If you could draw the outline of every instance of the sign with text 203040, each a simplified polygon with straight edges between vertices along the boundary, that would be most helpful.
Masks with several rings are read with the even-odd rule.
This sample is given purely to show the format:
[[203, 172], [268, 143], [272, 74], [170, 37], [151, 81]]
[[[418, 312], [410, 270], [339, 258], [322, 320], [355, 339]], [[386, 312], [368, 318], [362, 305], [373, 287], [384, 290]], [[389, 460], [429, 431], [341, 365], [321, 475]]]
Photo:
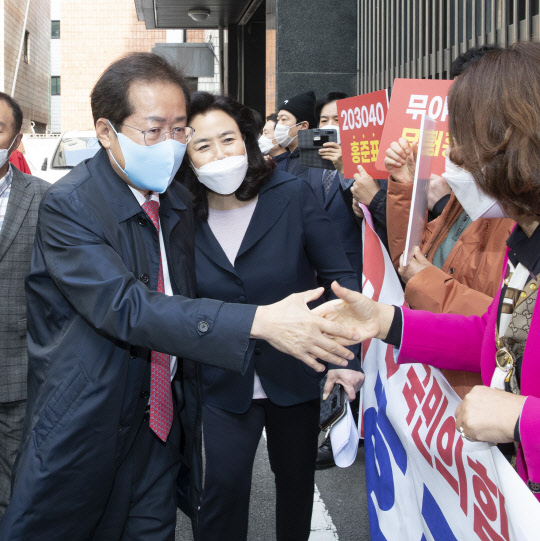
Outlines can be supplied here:
[[382, 134], [388, 108], [388, 94], [386, 89], [337, 101], [341, 141], [343, 156], [344, 176], [351, 179], [357, 171], [358, 165], [362, 165], [368, 174], [377, 179], [386, 178], [384, 164], [382, 170], [377, 170], [375, 163], [379, 152], [379, 143]]
[[380, 151], [375, 165], [379, 169], [384, 169], [384, 161], [387, 149], [393, 141], [403, 138], [407, 139], [410, 143], [418, 142], [419, 138], [422, 113], [426, 114], [437, 121], [437, 130], [431, 139], [432, 173], [440, 175], [445, 171], [445, 151], [449, 144], [448, 129], [448, 92], [453, 80], [395, 79], [386, 121], [380, 143]]

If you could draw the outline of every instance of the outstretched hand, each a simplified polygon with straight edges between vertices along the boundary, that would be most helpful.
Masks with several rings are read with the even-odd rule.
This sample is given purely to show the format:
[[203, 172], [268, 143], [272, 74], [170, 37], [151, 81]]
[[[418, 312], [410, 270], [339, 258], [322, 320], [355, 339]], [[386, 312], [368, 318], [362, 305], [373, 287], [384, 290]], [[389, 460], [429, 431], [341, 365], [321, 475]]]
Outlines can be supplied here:
[[291, 295], [280, 301], [271, 305], [258, 307], [254, 319], [251, 332], [251, 338], [263, 339], [279, 350], [297, 358], [318, 372], [324, 371], [325, 367], [317, 359], [339, 366], [347, 366], [347, 360], [354, 359], [354, 354], [345, 347], [359, 342], [359, 338], [353, 328], [344, 321], [334, 321], [326, 319], [316, 312], [309, 309], [307, 303], [317, 299], [323, 294], [324, 288], [317, 289]]
[[337, 282], [333, 282], [331, 287], [338, 299], [326, 303], [314, 309], [314, 313], [353, 330], [358, 337], [358, 343], [371, 338], [385, 339], [387, 335], [394, 316], [394, 307], [373, 301], [362, 294], [342, 287]]

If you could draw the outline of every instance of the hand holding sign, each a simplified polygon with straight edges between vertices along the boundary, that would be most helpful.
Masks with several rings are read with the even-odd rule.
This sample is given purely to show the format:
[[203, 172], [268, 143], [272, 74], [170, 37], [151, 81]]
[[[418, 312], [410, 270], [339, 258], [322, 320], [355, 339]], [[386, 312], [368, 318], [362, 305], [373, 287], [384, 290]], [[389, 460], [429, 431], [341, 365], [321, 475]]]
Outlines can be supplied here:
[[398, 269], [398, 272], [404, 282], [406, 283], [414, 276], [421, 271], [429, 267], [434, 265], [425, 257], [424, 257], [419, 248], [415, 247], [412, 259], [409, 261], [408, 265], [404, 266], [403, 262], [404, 254], [400, 257], [400, 265]]
[[356, 203], [356, 207], [360, 202], [368, 207], [380, 188], [379, 184], [371, 177], [361, 165], [357, 166], [358, 172], [354, 174], [354, 183], [351, 188], [351, 192]]
[[417, 142], [409, 143], [405, 138], [401, 138], [397, 141], [392, 142], [386, 152], [386, 156], [384, 163], [386, 169], [395, 181], [406, 184], [412, 183], [414, 179], [418, 146]]

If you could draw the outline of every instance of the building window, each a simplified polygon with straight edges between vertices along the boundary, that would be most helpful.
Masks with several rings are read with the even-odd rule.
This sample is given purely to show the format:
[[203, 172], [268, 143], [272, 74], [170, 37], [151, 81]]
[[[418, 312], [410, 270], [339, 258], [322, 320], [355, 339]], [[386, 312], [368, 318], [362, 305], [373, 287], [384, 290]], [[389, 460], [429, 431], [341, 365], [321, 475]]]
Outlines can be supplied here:
[[52, 20], [51, 23], [51, 38], [54, 39], [59, 39], [60, 37], [60, 21], [58, 20]]
[[23, 56], [24, 62], [29, 63], [30, 63], [30, 53], [29, 32], [25, 31], [24, 41], [23, 50]]
[[51, 95], [54, 96], [59, 96], [60, 94], [60, 76], [52, 76], [51, 79]]

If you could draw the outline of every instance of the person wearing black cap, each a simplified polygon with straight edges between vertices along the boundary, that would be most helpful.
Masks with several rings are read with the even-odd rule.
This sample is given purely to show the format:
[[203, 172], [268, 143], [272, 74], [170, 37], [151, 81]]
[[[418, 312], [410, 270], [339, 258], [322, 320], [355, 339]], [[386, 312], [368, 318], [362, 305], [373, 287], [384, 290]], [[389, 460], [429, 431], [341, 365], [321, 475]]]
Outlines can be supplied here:
[[280, 146], [287, 148], [289, 152], [274, 158], [278, 169], [284, 171], [288, 172], [300, 178], [306, 178], [307, 174], [309, 168], [300, 164], [300, 156], [298, 146], [298, 132], [303, 129], [315, 128], [315, 116], [314, 112], [316, 101], [316, 97], [313, 91], [308, 91], [285, 100], [279, 108], [278, 117], [278, 121], [275, 128], [274, 138]]

